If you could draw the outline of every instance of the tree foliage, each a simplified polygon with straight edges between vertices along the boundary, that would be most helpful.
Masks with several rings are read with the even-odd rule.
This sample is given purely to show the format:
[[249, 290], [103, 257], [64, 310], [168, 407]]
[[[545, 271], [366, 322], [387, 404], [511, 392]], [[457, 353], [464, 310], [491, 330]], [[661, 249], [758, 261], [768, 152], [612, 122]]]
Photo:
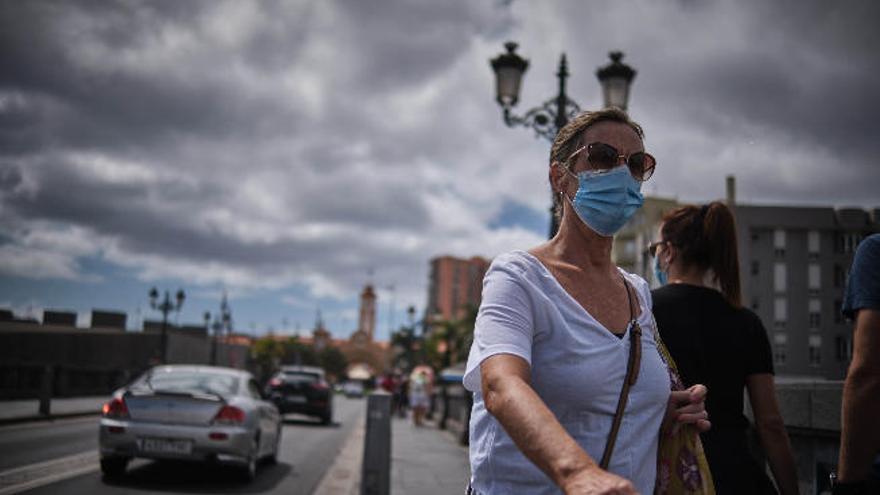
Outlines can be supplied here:
[[478, 308], [469, 304], [465, 309], [463, 316], [459, 319], [439, 320], [434, 321], [425, 343], [426, 357], [429, 364], [439, 371], [444, 368], [466, 360], [473, 340], [474, 327]]

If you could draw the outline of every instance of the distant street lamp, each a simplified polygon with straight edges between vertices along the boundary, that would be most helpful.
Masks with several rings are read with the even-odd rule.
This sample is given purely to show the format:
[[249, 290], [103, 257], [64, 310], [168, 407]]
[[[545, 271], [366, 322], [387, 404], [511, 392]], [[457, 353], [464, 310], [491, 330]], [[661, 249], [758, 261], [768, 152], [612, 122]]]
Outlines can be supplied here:
[[185, 300], [185, 294], [183, 290], [179, 289], [176, 294], [176, 302], [172, 302], [170, 295], [168, 291], [164, 291], [164, 300], [159, 303], [159, 291], [154, 287], [149, 291], [150, 304], [152, 308], [161, 312], [163, 316], [161, 331], [161, 339], [160, 346], [161, 360], [162, 364], [167, 364], [167, 323], [168, 315], [171, 311], [175, 311], [179, 312]]
[[[210, 365], [217, 365], [217, 358], [218, 336], [222, 334], [228, 335], [231, 329], [231, 312], [226, 300], [225, 294], [221, 303], [219, 313], [214, 314], [213, 319], [213, 323], [211, 323], [211, 313], [207, 311], [204, 314], [205, 325], [207, 334], [211, 340], [210, 357]], [[285, 317], [283, 326], [286, 328], [287, 325]]]
[[[544, 102], [541, 106], [530, 109], [521, 117], [513, 114], [512, 109], [518, 102], [522, 78], [529, 65], [528, 61], [515, 53], [518, 43], [508, 42], [504, 45], [507, 51], [499, 55], [490, 62], [496, 77], [496, 100], [503, 110], [503, 120], [508, 127], [521, 126], [532, 128], [538, 136], [545, 138], [552, 143], [560, 129], [566, 125], [570, 119], [581, 111], [580, 106], [566, 95], [566, 80], [569, 75], [565, 53], [561, 55], [557, 74], [559, 91], [556, 96]], [[616, 106], [625, 111], [627, 107], [630, 85], [637, 71], [621, 62], [623, 55], [621, 51], [610, 52], [611, 64], [598, 69], [596, 73], [602, 87], [604, 103], [604, 107]], [[558, 229], [558, 222], [553, 214], [556, 208], [558, 199], [556, 195], [551, 194], [553, 204], [550, 209], [551, 221], [549, 237], [554, 237]]]

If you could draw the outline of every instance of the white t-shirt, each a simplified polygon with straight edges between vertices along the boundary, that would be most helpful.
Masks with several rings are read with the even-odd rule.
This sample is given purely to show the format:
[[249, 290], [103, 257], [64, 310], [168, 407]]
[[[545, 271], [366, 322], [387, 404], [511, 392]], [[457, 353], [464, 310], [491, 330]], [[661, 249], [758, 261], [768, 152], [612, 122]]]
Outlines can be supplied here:
[[[470, 457], [473, 489], [482, 495], [521, 493], [536, 494], [556, 494], [561, 493], [548, 477], [523, 455], [495, 418], [486, 410], [481, 392], [480, 363], [490, 356], [503, 353], [517, 355], [530, 363], [531, 385], [566, 430], [597, 463], [601, 458], [613, 420], [628, 361], [630, 344], [629, 329], [621, 339], [604, 327], [567, 293], [541, 262], [526, 251], [514, 251], [495, 258], [484, 279], [482, 297], [464, 380], [464, 386], [475, 394], [470, 426]], [[670, 392], [669, 374], [656, 349], [649, 287], [642, 278], [619, 270], [637, 291], [641, 313], [636, 317], [642, 329], [642, 360], [637, 382], [631, 389], [609, 468], [612, 472], [629, 479], [641, 494], [653, 493], [656, 470], [658, 434]]]

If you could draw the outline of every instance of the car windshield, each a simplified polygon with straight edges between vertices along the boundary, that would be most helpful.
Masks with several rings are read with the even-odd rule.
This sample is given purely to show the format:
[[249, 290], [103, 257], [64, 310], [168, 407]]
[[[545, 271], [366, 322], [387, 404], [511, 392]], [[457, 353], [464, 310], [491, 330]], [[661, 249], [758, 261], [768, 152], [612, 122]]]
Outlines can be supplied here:
[[239, 377], [230, 374], [196, 370], [160, 370], [149, 373], [139, 385], [158, 391], [207, 393], [223, 396], [234, 395], [238, 389]]
[[319, 380], [319, 376], [314, 374], [301, 372], [285, 372], [282, 374], [285, 382], [292, 383], [305, 384], [309, 384], [317, 382]]

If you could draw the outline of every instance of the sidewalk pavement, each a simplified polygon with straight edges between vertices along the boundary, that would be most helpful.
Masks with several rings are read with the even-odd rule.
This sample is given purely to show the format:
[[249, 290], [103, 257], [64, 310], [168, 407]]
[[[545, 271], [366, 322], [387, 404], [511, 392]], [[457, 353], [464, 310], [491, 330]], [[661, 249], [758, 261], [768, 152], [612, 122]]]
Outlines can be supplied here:
[[392, 441], [391, 494], [396, 495], [418, 494], [423, 495], [455, 495], [464, 494], [470, 475], [468, 453], [468, 448], [457, 443], [454, 435], [450, 432], [437, 429], [435, 423], [429, 422], [418, 428], [413, 425], [411, 419], [399, 418], [395, 416], [392, 420]]
[[50, 403], [50, 412], [48, 416], [39, 413], [39, 400], [35, 399], [19, 400], [8, 400], [0, 401], [0, 424], [5, 424], [58, 418], [82, 415], [99, 414], [104, 403], [108, 400], [108, 396], [97, 396], [93, 397], [60, 398], [52, 399]]

